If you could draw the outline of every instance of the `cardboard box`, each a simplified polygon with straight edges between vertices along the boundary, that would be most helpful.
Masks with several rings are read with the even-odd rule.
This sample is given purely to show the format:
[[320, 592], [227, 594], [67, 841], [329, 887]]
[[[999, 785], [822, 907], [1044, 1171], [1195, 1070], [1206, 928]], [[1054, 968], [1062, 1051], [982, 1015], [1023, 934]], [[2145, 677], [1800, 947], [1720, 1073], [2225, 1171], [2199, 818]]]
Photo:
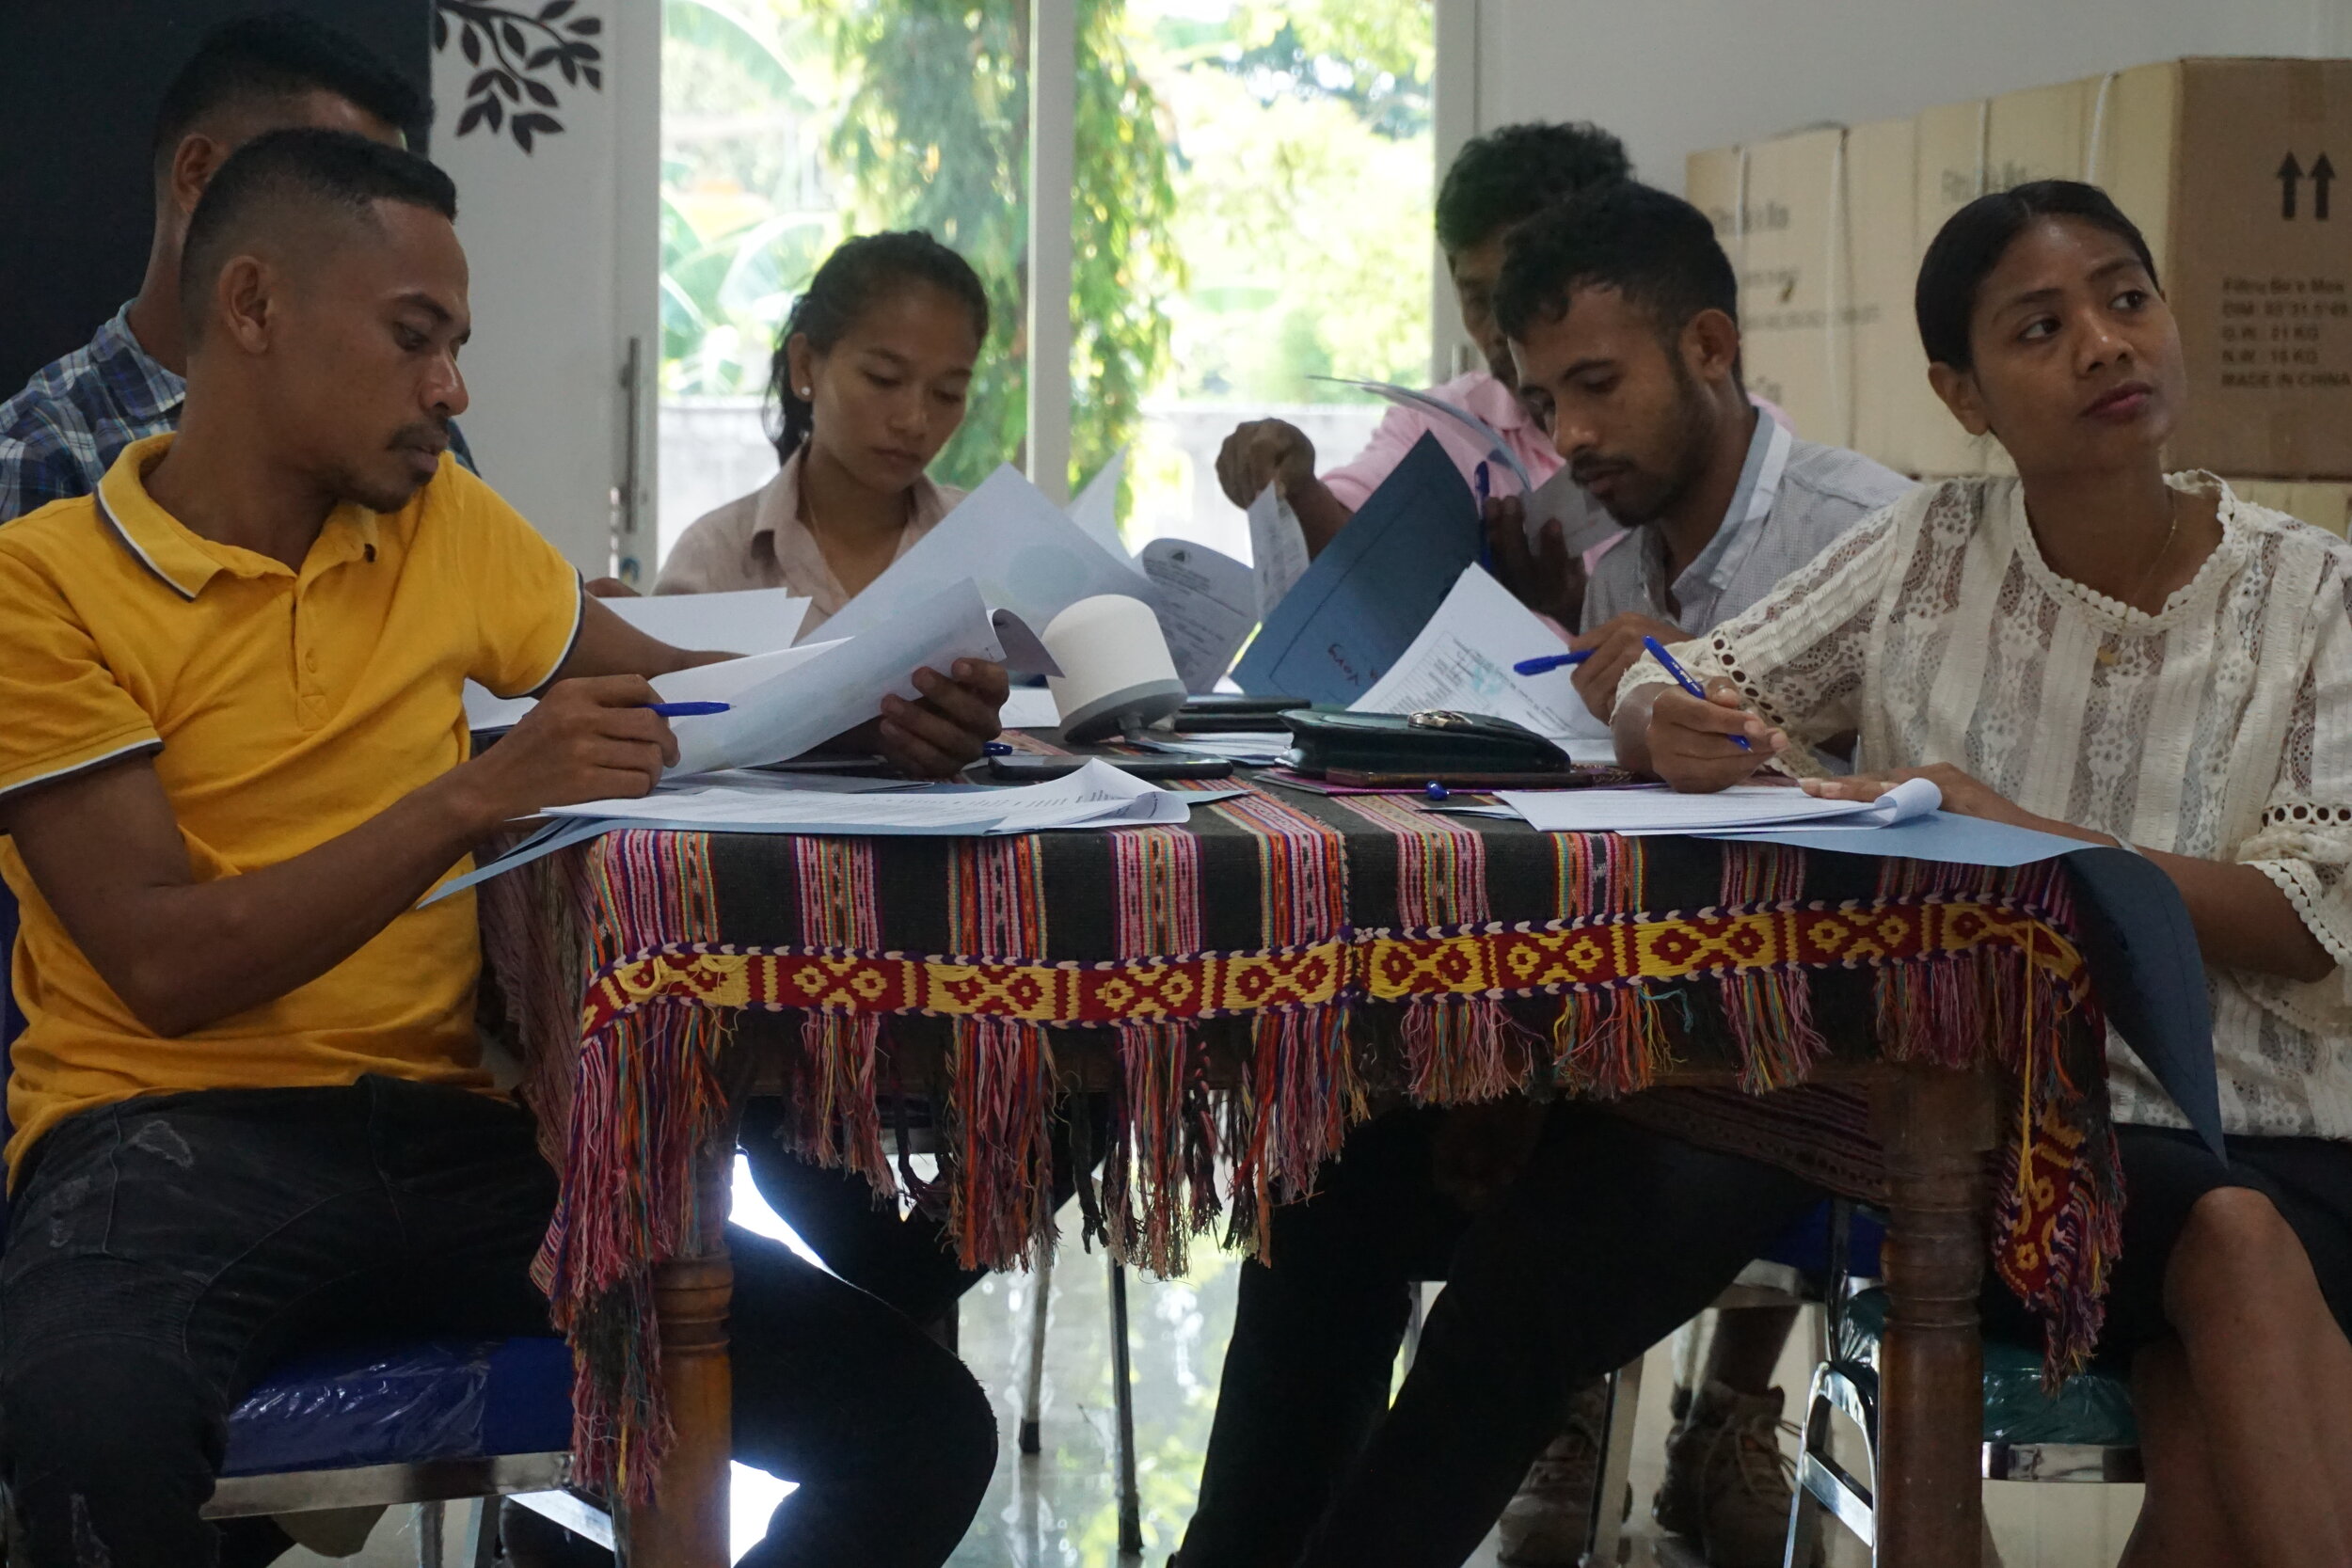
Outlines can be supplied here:
[[[1910, 211], [1914, 158], [1911, 121], [1899, 120], [1854, 129], [1825, 127], [1748, 146], [1694, 154], [1685, 178], [1690, 198], [1708, 214], [1740, 277], [1744, 377], [1750, 389], [1780, 406], [1805, 438], [1851, 447], [1866, 408], [1861, 390], [1870, 360], [1888, 354], [1886, 339], [1909, 336]], [[1883, 234], [1877, 218], [1856, 222], [1864, 206], [1899, 214], [1899, 233]]]
[[[1809, 133], [1692, 156], [1688, 172], [1692, 199], [1711, 214], [1741, 276], [1750, 385], [1788, 409], [1805, 436], [1847, 444], [1905, 472], [1925, 476], [2011, 471], [1996, 440], [1968, 437], [1929, 388], [1910, 301], [1920, 256], [1949, 215], [1981, 193], [2049, 177], [2101, 183], [2145, 231], [2182, 334], [2190, 390], [2170, 465], [2277, 480], [2352, 479], [2352, 60], [2245, 59], [2171, 61], [1924, 111], [1908, 122], [1911, 174], [1902, 174], [1903, 121]], [[1816, 241], [1829, 228], [1842, 236], [1826, 253]]]
[[[1929, 244], [1952, 214], [1981, 194], [2042, 179], [2085, 179], [2100, 117], [2097, 78], [2012, 92], [1994, 99], [1933, 108], [1916, 118], [1918, 153], [1912, 267], [1914, 274]], [[2014, 472], [1996, 438], [1969, 436], [1931, 391], [1925, 404], [1908, 399], [1889, 411], [1884, 451], [1870, 454], [1908, 472], [1926, 475]], [[1925, 356], [1915, 341], [1914, 347], [1920, 376], [1925, 377]]]
[[[2165, 62], [1921, 114], [1916, 245], [1921, 253], [1948, 215], [1979, 192], [2043, 178], [2074, 178], [2104, 185], [2145, 233], [2181, 330], [2189, 382], [2188, 403], [2169, 457], [2173, 466], [2281, 479], [2352, 477], [2352, 193], [2320, 195], [2352, 143], [2352, 61], [2215, 58]], [[1877, 456], [1915, 472], [2004, 470], [1997, 446], [1979, 451], [1968, 468], [1947, 469], [1970, 447], [1948, 419], [1900, 418]], [[2324, 157], [2328, 180], [2312, 175]]]
[[1833, 281], [1846, 245], [1840, 191], [1844, 133], [1828, 127], [1740, 148], [1732, 152], [1730, 201], [1721, 199], [1722, 173], [1710, 176], [1717, 189], [1706, 205], [1739, 278], [1743, 375], [1749, 389], [1779, 405], [1807, 439], [1843, 445], [1851, 436], [1851, 366], [1837, 362], [1838, 335], [1832, 330]]
[[2336, 482], [2287, 482], [2248, 479], [2229, 481], [2233, 491], [2243, 500], [2278, 510], [2341, 537], [2346, 536], [2347, 522], [2352, 520], [2352, 484]]
[[2110, 105], [2103, 175], [2134, 220], [2165, 236], [2158, 258], [2166, 291], [2180, 326], [2191, 390], [2172, 452], [2175, 465], [2287, 480], [2352, 478], [2352, 188], [2335, 189], [2339, 170], [2352, 176], [2352, 60], [2194, 59], [2123, 73]]
[[[1926, 359], [1917, 333], [1913, 300], [1920, 245], [1916, 236], [1919, 126], [1907, 119], [1853, 126], [1847, 135], [1848, 277], [1851, 280], [1848, 307], [1853, 336], [1853, 449], [1899, 469], [1919, 474], [1969, 471], [1980, 461], [1929, 384]], [[1940, 434], [1947, 426], [1950, 434], [1940, 445], [1957, 452], [1937, 462], [1941, 450], [1909, 433]]]

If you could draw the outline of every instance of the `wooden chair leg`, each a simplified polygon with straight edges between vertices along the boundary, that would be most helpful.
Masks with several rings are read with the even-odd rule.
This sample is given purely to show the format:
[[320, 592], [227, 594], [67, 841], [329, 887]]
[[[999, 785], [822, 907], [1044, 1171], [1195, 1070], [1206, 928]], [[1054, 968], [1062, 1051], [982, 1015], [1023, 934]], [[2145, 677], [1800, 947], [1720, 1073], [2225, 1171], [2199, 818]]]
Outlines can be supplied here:
[[1112, 1332], [1118, 1485], [1119, 1551], [1123, 1555], [1139, 1555], [1143, 1549], [1141, 1533], [1125, 1271], [1114, 1259], [1108, 1263]]
[[1018, 1436], [1018, 1450], [1025, 1455], [1038, 1455], [1041, 1450], [1041, 1424], [1042, 1389], [1055, 1250], [1050, 1246], [1041, 1246], [1032, 1277], [1035, 1298], [1032, 1313], [1027, 1370]]

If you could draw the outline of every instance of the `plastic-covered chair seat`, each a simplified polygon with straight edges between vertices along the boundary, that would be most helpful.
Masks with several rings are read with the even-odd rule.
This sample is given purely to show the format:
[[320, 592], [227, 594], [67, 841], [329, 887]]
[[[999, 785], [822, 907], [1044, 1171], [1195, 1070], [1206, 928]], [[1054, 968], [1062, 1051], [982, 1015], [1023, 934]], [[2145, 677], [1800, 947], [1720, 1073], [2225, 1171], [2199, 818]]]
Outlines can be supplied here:
[[[1983, 1439], [1988, 1444], [2072, 1445], [2107, 1449], [2135, 1449], [2140, 1441], [2126, 1383], [2095, 1368], [2071, 1378], [2054, 1397], [2042, 1391], [2042, 1354], [2024, 1345], [1987, 1338], [1983, 1344]], [[1877, 1373], [1888, 1303], [1883, 1290], [1861, 1291], [1851, 1300], [1841, 1324], [1837, 1358]]]
[[230, 1477], [565, 1450], [570, 1446], [572, 1363], [565, 1342], [555, 1338], [518, 1338], [499, 1341], [439, 1340], [316, 1354], [282, 1364], [249, 1392], [230, 1418], [223, 1475]]
[[1793, 1268], [1811, 1282], [1825, 1282], [1833, 1271], [1861, 1278], [1879, 1278], [1879, 1257], [1884, 1235], [1883, 1220], [1865, 1209], [1849, 1208], [1847, 1251], [1842, 1265], [1834, 1260], [1834, 1202], [1824, 1201], [1814, 1206], [1766, 1250], [1763, 1259]]

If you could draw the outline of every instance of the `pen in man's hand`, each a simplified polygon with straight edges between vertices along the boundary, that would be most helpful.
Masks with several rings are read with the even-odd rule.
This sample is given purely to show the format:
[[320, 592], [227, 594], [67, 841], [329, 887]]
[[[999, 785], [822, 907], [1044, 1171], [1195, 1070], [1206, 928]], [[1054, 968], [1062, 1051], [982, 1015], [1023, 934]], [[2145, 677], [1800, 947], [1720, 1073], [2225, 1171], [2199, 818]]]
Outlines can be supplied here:
[[1475, 468], [1475, 482], [1479, 514], [1480, 546], [1480, 565], [1491, 576], [1494, 570], [1495, 561], [1491, 536], [1487, 530], [1486, 515], [1487, 502], [1490, 498], [1490, 472], [1488, 464], [1482, 460]]
[[1520, 675], [1534, 675], [1565, 666], [1571, 666], [1582, 663], [1589, 657], [1593, 650], [1588, 649], [1546, 656], [1517, 661], [1513, 667], [1515, 673]]
[[645, 705], [648, 711], [665, 718], [676, 718], [716, 715], [731, 711], [731, 705], [726, 702], [673, 702]]

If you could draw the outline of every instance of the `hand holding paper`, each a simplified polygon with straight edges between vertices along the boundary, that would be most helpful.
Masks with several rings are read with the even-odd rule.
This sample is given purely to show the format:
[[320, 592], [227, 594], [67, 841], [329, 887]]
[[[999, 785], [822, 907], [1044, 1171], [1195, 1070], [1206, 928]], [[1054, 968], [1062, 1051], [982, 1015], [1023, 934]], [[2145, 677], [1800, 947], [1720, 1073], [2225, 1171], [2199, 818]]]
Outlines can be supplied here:
[[1157, 618], [1186, 690], [1197, 693], [1213, 690], [1257, 621], [1258, 592], [1252, 568], [1207, 546], [1184, 540], [1163, 538], [1152, 540], [1141, 552], [1140, 563], [1157, 590]]
[[1307, 570], [1311, 560], [1302, 527], [1275, 484], [1269, 483], [1247, 507], [1257, 602], [1255, 618], [1265, 621]]
[[844, 639], [796, 647], [779, 654], [699, 667], [661, 677], [653, 684], [663, 699], [729, 701], [732, 711], [712, 718], [678, 721], [680, 757], [672, 774], [755, 766], [797, 756], [875, 718], [886, 693], [911, 703], [922, 695], [911, 678], [919, 666], [946, 672], [960, 658], [993, 660], [1028, 673], [1047, 673], [1052, 662], [1026, 626], [1008, 611], [990, 611], [974, 583], [966, 578], [894, 618]]

